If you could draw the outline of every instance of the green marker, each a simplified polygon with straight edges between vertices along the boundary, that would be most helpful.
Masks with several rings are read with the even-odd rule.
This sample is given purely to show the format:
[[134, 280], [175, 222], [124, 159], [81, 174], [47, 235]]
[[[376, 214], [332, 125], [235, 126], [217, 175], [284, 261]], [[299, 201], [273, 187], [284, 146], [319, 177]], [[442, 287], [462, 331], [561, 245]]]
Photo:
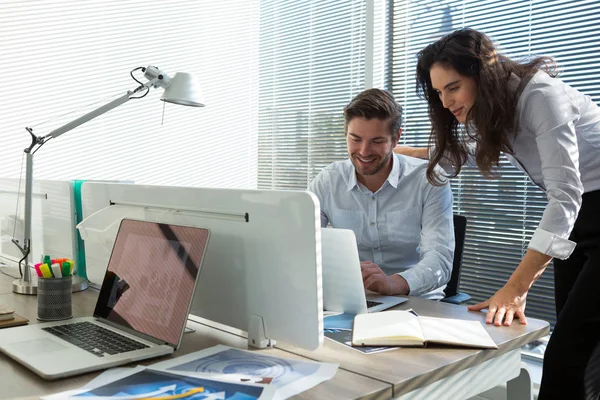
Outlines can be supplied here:
[[71, 275], [71, 265], [70, 263], [65, 261], [62, 264], [61, 272], [63, 277], [66, 277]]
[[43, 262], [44, 263], [50, 266], [51, 264], [51, 259], [50, 255], [44, 255]]

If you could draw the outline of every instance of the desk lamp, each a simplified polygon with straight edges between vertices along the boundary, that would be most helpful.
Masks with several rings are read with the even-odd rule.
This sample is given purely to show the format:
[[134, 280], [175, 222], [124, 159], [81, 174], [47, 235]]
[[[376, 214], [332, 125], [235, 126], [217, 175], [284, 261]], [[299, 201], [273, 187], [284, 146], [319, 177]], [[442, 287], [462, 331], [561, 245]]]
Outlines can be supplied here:
[[[26, 162], [24, 239], [22, 244], [16, 239], [12, 240], [22, 253], [23, 257], [19, 262], [19, 271], [24, 260], [25, 267], [21, 274], [22, 278], [13, 281], [13, 292], [21, 294], [37, 294], [37, 277], [32, 274], [28, 263], [32, 247], [32, 209], [33, 187], [33, 155], [39, 148], [49, 140], [57, 137], [103, 114], [132, 99], [138, 99], [147, 95], [151, 88], [163, 88], [164, 90], [161, 100], [171, 103], [190, 106], [203, 107], [204, 105], [198, 84], [191, 74], [178, 72], [172, 78], [154, 66], [138, 67], [131, 71], [131, 77], [140, 85], [132, 91], [127, 91], [124, 95], [58, 128], [44, 136], [37, 136], [33, 133], [33, 129], [28, 127], [26, 129], [31, 136], [32, 141], [30, 146], [24, 150], [26, 157]], [[144, 83], [135, 78], [133, 74], [136, 70], [141, 70], [148, 81]], [[74, 286], [80, 290], [86, 289], [86, 282], [78, 282], [74, 281]]]

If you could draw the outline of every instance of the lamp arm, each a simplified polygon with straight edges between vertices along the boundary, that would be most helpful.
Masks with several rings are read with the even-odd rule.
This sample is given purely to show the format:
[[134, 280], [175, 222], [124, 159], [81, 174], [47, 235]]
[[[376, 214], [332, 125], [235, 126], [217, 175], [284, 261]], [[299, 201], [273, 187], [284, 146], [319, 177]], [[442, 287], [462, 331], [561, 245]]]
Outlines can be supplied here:
[[74, 120], [54, 130], [40, 139], [44, 141], [51, 138], [55, 138], [87, 122], [127, 102], [133, 92], [129, 91], [126, 94]]
[[132, 97], [132, 95], [144, 89], [161, 86], [162, 82], [163, 76], [156, 73], [157, 76], [150, 76], [151, 79], [147, 82], [142, 84], [132, 91], [128, 91], [123, 95], [116, 99], [54, 130], [47, 135], [38, 137], [33, 132], [33, 128], [26, 128], [32, 138], [32, 142], [30, 146], [24, 150], [26, 154], [25, 204], [24, 217], [24, 241], [21, 245], [17, 240], [13, 239], [13, 243], [18, 247], [23, 255], [23, 259], [19, 263], [24, 260], [25, 266], [23, 273], [23, 282], [31, 282], [31, 274], [28, 263], [31, 250], [32, 228], [33, 167], [33, 155], [37, 149], [50, 139], [55, 138], [129, 101]]
[[129, 91], [120, 97], [64, 125], [56, 129], [39, 139], [42, 143], [52, 138], [55, 138], [89, 121], [123, 104], [132, 98], [131, 96], [143, 89], [157, 86], [156, 83], [161, 78], [155, 78], [141, 85], [133, 91]]

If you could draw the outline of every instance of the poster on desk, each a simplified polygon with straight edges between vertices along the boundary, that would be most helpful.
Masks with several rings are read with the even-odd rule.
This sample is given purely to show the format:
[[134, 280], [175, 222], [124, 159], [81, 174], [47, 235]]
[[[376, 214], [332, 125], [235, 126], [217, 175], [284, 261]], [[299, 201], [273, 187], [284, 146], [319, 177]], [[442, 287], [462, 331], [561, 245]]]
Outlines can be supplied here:
[[167, 371], [190, 374], [190, 376], [209, 377], [216, 379], [230, 379], [247, 381], [253, 378], [253, 383], [268, 382], [275, 390], [274, 399], [284, 399], [296, 395], [332, 378], [337, 373], [338, 365], [334, 364], [276, 357], [260, 354], [269, 350], [255, 351], [246, 351], [222, 345], [218, 345], [210, 348], [154, 364], [152, 367]]
[[137, 367], [111, 376], [111, 380], [95, 387], [75, 390], [60, 393], [50, 396], [43, 397], [44, 400], [73, 399], [84, 400], [114, 399], [124, 400], [135, 399], [153, 399], [168, 400], [172, 399], [201, 400], [264, 400], [273, 398], [273, 389], [266, 385], [228, 381], [213, 380], [182, 373], [177, 373], [141, 367]]

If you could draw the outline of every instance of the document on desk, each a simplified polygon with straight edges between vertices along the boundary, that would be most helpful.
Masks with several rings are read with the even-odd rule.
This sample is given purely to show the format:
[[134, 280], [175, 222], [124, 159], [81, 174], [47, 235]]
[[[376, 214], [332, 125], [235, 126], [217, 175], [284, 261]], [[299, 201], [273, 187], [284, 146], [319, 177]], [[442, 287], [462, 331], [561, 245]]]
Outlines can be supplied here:
[[211, 379], [184, 372], [165, 371], [148, 367], [139, 366], [129, 369], [122, 368], [116, 373], [108, 374], [110, 379], [104, 379], [96, 385], [90, 385], [84, 388], [72, 390], [48, 396], [41, 398], [45, 400], [84, 399], [117, 399], [121, 400], [136, 399], [178, 399], [183, 398], [213, 400], [261, 400], [272, 399], [274, 394], [274, 388], [267, 383], [262, 384]]
[[496, 344], [479, 321], [438, 318], [422, 316], [416, 316], [409, 312], [397, 310], [368, 314], [362, 314], [355, 317], [352, 335], [352, 345], [357, 346], [425, 346], [429, 344], [440, 344], [454, 346], [490, 349], [498, 349]]
[[207, 376], [218, 380], [230, 378], [241, 379], [251, 379], [255, 382], [269, 382], [275, 391], [273, 399], [284, 399], [298, 394], [334, 377], [338, 368], [336, 364], [290, 359], [271, 356], [263, 354], [269, 350], [247, 351], [222, 345], [218, 345], [200, 351], [153, 364], [152, 368], [164, 370], [168, 372], [187, 373], [191, 376]]

